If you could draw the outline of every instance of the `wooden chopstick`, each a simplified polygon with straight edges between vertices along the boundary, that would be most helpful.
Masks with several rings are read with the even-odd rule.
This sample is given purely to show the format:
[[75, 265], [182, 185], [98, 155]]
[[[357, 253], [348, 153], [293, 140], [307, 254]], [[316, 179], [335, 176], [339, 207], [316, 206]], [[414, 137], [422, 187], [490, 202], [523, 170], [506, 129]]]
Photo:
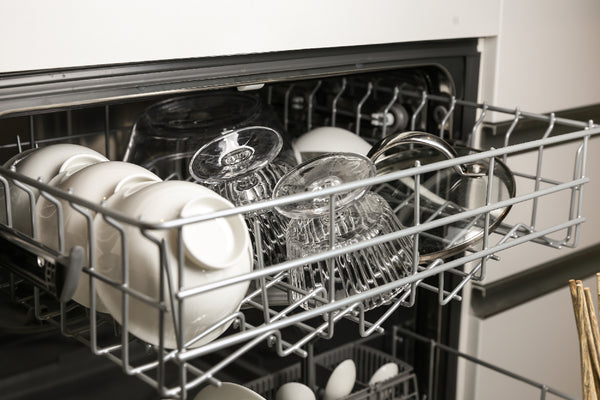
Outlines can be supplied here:
[[587, 336], [585, 330], [585, 305], [584, 307], [585, 296], [579, 296], [576, 280], [570, 280], [569, 284], [574, 311], [576, 324], [579, 337], [580, 349], [580, 359], [582, 383], [583, 400], [588, 400], [597, 399], [593, 374], [591, 366], [591, 361], [588, 347]]
[[585, 292], [585, 290], [581, 281], [576, 281], [577, 294], [581, 301], [581, 307], [583, 307], [583, 325], [586, 337], [588, 353], [590, 358], [590, 365], [592, 372], [593, 379], [592, 380], [594, 387], [593, 393], [596, 394], [600, 393], [600, 363], [598, 353], [597, 343], [594, 336], [591, 319], [592, 319], [592, 315], [590, 315], [590, 306], [593, 311], [594, 309], [593, 303], [591, 303], [591, 292], [589, 296], [589, 302]]
[[[598, 322], [598, 319], [593, 302], [590, 288], [584, 288], [584, 291], [586, 303], [592, 336], [592, 341], [593, 345], [590, 350], [595, 354], [597, 360], [600, 360], [600, 330]], [[600, 372], [598, 378], [600, 382]], [[588, 336], [588, 342], [591, 340]]]

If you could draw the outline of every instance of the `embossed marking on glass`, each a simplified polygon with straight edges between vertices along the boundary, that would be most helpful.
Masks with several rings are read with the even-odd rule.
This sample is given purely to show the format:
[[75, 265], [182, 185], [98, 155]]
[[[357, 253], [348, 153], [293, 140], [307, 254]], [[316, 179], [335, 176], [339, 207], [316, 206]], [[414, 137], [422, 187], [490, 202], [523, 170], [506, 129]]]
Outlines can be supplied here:
[[[412, 239], [405, 237], [335, 257], [332, 262], [321, 261], [290, 270], [290, 283], [299, 290], [292, 293], [292, 299], [300, 301], [303, 292], [319, 288], [329, 289], [329, 267], [334, 268], [335, 298], [342, 298], [366, 291], [400, 279], [412, 272]], [[367, 240], [403, 229], [387, 202], [367, 187], [363, 187], [337, 194], [334, 206], [334, 218], [335, 248], [340, 248], [362, 241]], [[376, 172], [371, 161], [360, 155], [348, 153], [337, 153], [323, 155], [301, 164], [281, 179], [274, 191], [274, 198], [298, 193], [316, 191], [329, 187], [374, 176]], [[276, 207], [279, 212], [292, 219], [287, 230], [287, 254], [289, 259], [298, 259], [331, 249], [330, 230], [329, 196], [318, 196], [312, 199]], [[363, 303], [367, 310], [388, 302], [405, 288], [400, 287], [391, 291], [366, 299]], [[313, 308], [319, 305], [314, 302], [305, 302], [302, 307]]]

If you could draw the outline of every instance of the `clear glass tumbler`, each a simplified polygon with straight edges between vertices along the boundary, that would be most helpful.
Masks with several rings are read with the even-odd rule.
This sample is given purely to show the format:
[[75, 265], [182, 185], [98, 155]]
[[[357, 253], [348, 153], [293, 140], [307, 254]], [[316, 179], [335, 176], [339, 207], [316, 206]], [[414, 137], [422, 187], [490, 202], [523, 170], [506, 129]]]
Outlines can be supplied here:
[[[243, 128], [224, 134], [201, 147], [191, 159], [189, 171], [193, 179], [217, 192], [237, 206], [247, 205], [272, 198], [273, 189], [281, 177], [293, 168], [289, 165], [277, 158], [282, 148], [283, 142], [279, 133], [272, 128], [261, 126], [253, 126]], [[286, 218], [270, 209], [247, 212], [245, 216], [254, 244], [256, 240], [255, 224], [257, 220], [260, 231], [263, 261], [265, 266], [275, 264], [284, 261], [286, 257], [285, 244], [285, 230], [288, 222]]]
[[[369, 186], [352, 190], [336, 194], [333, 214], [334, 222], [330, 224], [330, 196], [319, 196], [308, 200], [277, 207], [277, 211], [291, 219], [286, 232], [287, 259], [298, 259], [324, 252], [332, 248], [341, 248], [403, 229], [387, 202], [376, 193], [369, 191]], [[305, 265], [290, 271], [290, 284], [300, 290], [292, 292], [291, 296], [294, 301], [300, 301], [306, 293], [318, 288], [324, 288], [329, 297], [330, 268], [333, 268], [335, 298], [339, 299], [368, 291], [402, 278], [413, 272], [412, 240], [407, 236], [334, 257], [329, 263], [325, 260]], [[365, 157], [351, 153], [332, 153], [317, 157], [298, 166], [281, 179], [274, 191], [274, 198], [298, 193], [315, 191], [345, 183], [374, 176], [375, 169], [371, 161]], [[363, 302], [365, 309], [371, 309], [388, 302], [404, 290], [403, 286], [374, 296], [366, 298]], [[318, 305], [317, 301], [311, 300], [301, 304], [305, 308], [313, 308]], [[330, 232], [333, 224], [335, 236], [332, 243]]]

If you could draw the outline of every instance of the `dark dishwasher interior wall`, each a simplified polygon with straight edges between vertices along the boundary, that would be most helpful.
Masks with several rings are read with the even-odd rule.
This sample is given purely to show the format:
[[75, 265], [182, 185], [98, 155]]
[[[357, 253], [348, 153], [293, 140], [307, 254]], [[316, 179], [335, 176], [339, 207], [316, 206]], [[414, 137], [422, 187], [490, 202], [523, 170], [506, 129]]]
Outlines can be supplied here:
[[[155, 390], [135, 377], [125, 375], [118, 366], [102, 357], [95, 356], [84, 346], [71, 339], [62, 336], [57, 328], [35, 321], [31, 311], [13, 304], [7, 294], [0, 295], [0, 357], [4, 360], [0, 369], [0, 391], [2, 398], [20, 400], [39, 398], [85, 399], [159, 399]], [[326, 77], [268, 84], [262, 90], [252, 92], [275, 110], [292, 139], [311, 127], [332, 125], [331, 103], [344, 84], [348, 85], [339, 100], [335, 125], [352, 131], [356, 130], [356, 108], [369, 82], [375, 86], [375, 93], [362, 111], [369, 118], [363, 118], [360, 128], [363, 137], [370, 142], [376, 142], [384, 133], [375, 116], [389, 105], [396, 87], [412, 95], [401, 95], [395, 103], [410, 117], [419, 108], [420, 94], [424, 92], [446, 97], [474, 97], [465, 88], [478, 81], [476, 76], [465, 76], [464, 59], [445, 59], [442, 64], [432, 61], [424, 65], [392, 71]], [[151, 104], [174, 96], [162, 96], [145, 100], [78, 108], [0, 119], [0, 160], [4, 161], [21, 149], [64, 141], [84, 144], [106, 154], [113, 160], [122, 159], [132, 126], [139, 114]], [[386, 322], [386, 327], [401, 325], [452, 347], [457, 347], [460, 307], [455, 302], [443, 307], [438, 304], [436, 294], [420, 291], [415, 308], [401, 309]], [[295, 357], [280, 359], [265, 347], [244, 357], [223, 372], [219, 378], [243, 383], [297, 361]], [[447, 103], [430, 101], [414, 122], [417, 130], [436, 132], [447, 111]], [[437, 369], [437, 391], [440, 398], [453, 399], [455, 382], [453, 360], [444, 360], [446, 364]], [[423, 356], [426, 350], [415, 345], [401, 354], [404, 360], [416, 368], [420, 388], [428, 385]], [[345, 329], [341, 323], [334, 340], [314, 342], [315, 353], [359, 339], [356, 329]], [[466, 111], [453, 119], [450, 135], [459, 140], [467, 139], [462, 126], [472, 125], [475, 116]], [[376, 346], [389, 352], [390, 343], [386, 337], [373, 340]], [[394, 129], [408, 130], [411, 122], [409, 118]], [[118, 326], [104, 326], [105, 334], [114, 334]], [[212, 361], [208, 357], [197, 362], [201, 365]], [[141, 357], [147, 349], [140, 344], [139, 352]], [[375, 320], [380, 310], [372, 310], [371, 314]], [[218, 90], [236, 92], [235, 87]]]

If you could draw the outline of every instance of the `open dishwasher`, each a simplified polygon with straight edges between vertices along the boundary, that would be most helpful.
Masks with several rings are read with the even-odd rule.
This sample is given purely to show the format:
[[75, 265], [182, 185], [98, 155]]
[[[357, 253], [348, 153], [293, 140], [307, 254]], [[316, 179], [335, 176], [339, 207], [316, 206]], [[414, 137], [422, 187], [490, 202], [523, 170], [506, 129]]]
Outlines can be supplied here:
[[[426, 164], [404, 161], [372, 176], [334, 186], [325, 185], [308, 194], [291, 194], [202, 215], [150, 223], [90, 202], [9, 169], [0, 168], [0, 178], [6, 194], [12, 184], [33, 188], [55, 204], [64, 201], [88, 219], [89, 253], [95, 253], [92, 218], [103, 218], [118, 231], [123, 254], [129, 252], [127, 232], [140, 232], [151, 240], [160, 271], [159, 295], [151, 298], [131, 287], [127, 280], [113, 279], [96, 270], [95, 261], [75, 248], [51, 249], [35, 236], [16, 231], [9, 217], [0, 227], [3, 303], [7, 324], [3, 332], [14, 360], [3, 385], [19, 399], [52, 390], [52, 381], [78, 384], [67, 375], [88, 368], [65, 357], [66, 373], [28, 365], [23, 348], [39, 348], [39, 354], [60, 353], [62, 346], [77, 355], [82, 342], [93, 360], [106, 359], [119, 366], [124, 376], [132, 375], [115, 395], [130, 398], [192, 398], [202, 388], [228, 381], [264, 387], [263, 377], [287, 370], [287, 379], [302, 381], [315, 388], [323, 387], [322, 371], [341, 361], [334, 353], [345, 345], [357, 355], [362, 351], [387, 357], [398, 344], [398, 332], [405, 329], [449, 348], [457, 347], [461, 292], [473, 281], [482, 281], [502, 252], [528, 242], [555, 247], [576, 247], [583, 218], [582, 208], [589, 138], [600, 131], [591, 121], [580, 121], [476, 102], [478, 55], [474, 40], [422, 43], [417, 52], [412, 45], [384, 45], [112, 66], [56, 71], [0, 75], [0, 119], [3, 161], [25, 150], [60, 143], [77, 143], [93, 148], [112, 160], [122, 160], [137, 117], [153, 104], [181, 96], [207, 93], [248, 94], [275, 112], [281, 130], [291, 142], [314, 127], [340, 126], [376, 146], [395, 132], [422, 131], [468, 150], [447, 159], [436, 157]], [[323, 199], [329, 206], [350, 190], [370, 190], [384, 194], [396, 212], [404, 212], [403, 226], [378, 237], [359, 240], [343, 248], [335, 247], [335, 235], [330, 235], [331, 247], [306, 257], [271, 261], [258, 258], [252, 271], [202, 285], [187, 286], [168, 272], [182, 264], [183, 252], [173, 262], [162, 256], [171, 247], [182, 248], [182, 233], [188, 225], [216, 218], [268, 211], [314, 199]], [[398, 240], [411, 244], [403, 250], [409, 257], [409, 271], [401, 277], [338, 298], [321, 286], [300, 290], [291, 283], [291, 274], [308, 263], [324, 263], [331, 272], [340, 258]], [[404, 372], [400, 384], [361, 389], [364, 396], [384, 395], [399, 398], [453, 398], [456, 378], [456, 355], [438, 353], [437, 359], [425, 353], [429, 345], [406, 339], [404, 351], [393, 351]], [[182, 311], [194, 298], [245, 282], [250, 287], [237, 310], [221, 317], [208, 331], [220, 333], [205, 342], [206, 331], [189, 340], [182, 338], [186, 323]], [[423, 220], [419, 193], [427, 193], [436, 184], [429, 177], [438, 171], [469, 169], [478, 177], [488, 177], [475, 204], [449, 212], [447, 202], [438, 203]], [[159, 327], [158, 340], [151, 344], [130, 333], [126, 306], [118, 320], [96, 309], [95, 294], [100, 282], [117, 290], [124, 305], [131, 301], [145, 302]], [[509, 115], [512, 121], [500, 147], [471, 151], [488, 112]], [[563, 155], [571, 173], [566, 181], [543, 175], [544, 149], [566, 142], [577, 144], [574, 153]], [[71, 301], [74, 270], [90, 277], [90, 303], [88, 308]], [[176, 159], [164, 180], [190, 180], [191, 153]], [[563, 206], [548, 223], [536, 218], [546, 198], [560, 197]], [[510, 170], [511, 155], [537, 150], [537, 162], [522, 170]], [[522, 142], [517, 140], [520, 125], [530, 121], [544, 123], [538, 137]], [[525, 210], [525, 219], [509, 223], [503, 218], [511, 208]], [[417, 195], [400, 197], [394, 188], [402, 180]], [[150, 239], [159, 231], [170, 232], [174, 242]], [[125, 256], [116, 262], [127, 277], [130, 264]], [[332, 205], [323, 215], [328, 222], [336, 219], [336, 209]], [[176, 333], [175, 345], [167, 345], [165, 336], [168, 329]], [[440, 252], [421, 247], [430, 242], [441, 244]], [[2, 203], [5, 217], [12, 214], [10, 201]], [[255, 225], [255, 242], [260, 242], [260, 221]], [[455, 232], [460, 225], [462, 234], [448, 239], [447, 232]], [[368, 301], [379, 296], [384, 299], [371, 308]], [[96, 370], [100, 374], [113, 370], [103, 365]], [[33, 210], [27, 219], [37, 221]], [[57, 235], [65, 234], [59, 223]]]

